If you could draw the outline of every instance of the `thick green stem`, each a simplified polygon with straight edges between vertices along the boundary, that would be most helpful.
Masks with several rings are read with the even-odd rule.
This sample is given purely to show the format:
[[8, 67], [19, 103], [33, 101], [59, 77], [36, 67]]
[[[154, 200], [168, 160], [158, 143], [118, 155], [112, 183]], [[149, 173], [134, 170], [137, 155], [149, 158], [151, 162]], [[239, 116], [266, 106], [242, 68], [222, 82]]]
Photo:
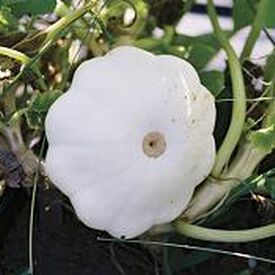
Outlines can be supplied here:
[[229, 170], [224, 174], [224, 180], [217, 180], [209, 178], [207, 182], [201, 187], [192, 201], [189, 208], [180, 219], [176, 220], [173, 224], [176, 231], [188, 237], [202, 240], [220, 242], [244, 242], [253, 241], [275, 236], [275, 224], [260, 227], [252, 229], [231, 231], [227, 230], [218, 230], [206, 228], [199, 226], [190, 224], [185, 222], [187, 220], [188, 222], [196, 220], [205, 216], [207, 212], [216, 205], [224, 196], [230, 192], [230, 190], [239, 184], [245, 179], [251, 176], [256, 167], [270, 151], [261, 150], [253, 145], [254, 144], [247, 143], [240, 149], [238, 154], [232, 163]]
[[252, 26], [251, 30], [244, 46], [243, 50], [241, 54], [240, 60], [242, 61], [250, 56], [252, 52], [254, 46], [259, 36], [263, 26], [264, 18], [268, 2], [270, 1], [268, 0], [261, 0], [258, 5], [257, 10], [257, 12], [254, 20]]
[[199, 187], [192, 200], [188, 209], [184, 212], [183, 217], [192, 222], [197, 220], [201, 218], [206, 215], [216, 205], [236, 186], [251, 175], [257, 166], [269, 153], [269, 151], [260, 150], [253, 145], [249, 141], [241, 146], [238, 153], [227, 172], [222, 175], [222, 178], [217, 179], [215, 178], [209, 177], [207, 181]]
[[[209, 229], [194, 225], [187, 224], [186, 221], [193, 222], [208, 215], [210, 210], [212, 211], [219, 207], [222, 201], [231, 190], [252, 174], [258, 165], [273, 149], [269, 146], [261, 146], [249, 139], [244, 143], [239, 145], [238, 152], [229, 166], [225, 171], [222, 171], [222, 165], [219, 166], [219, 156], [217, 159], [216, 165], [212, 174], [220, 177], [209, 177], [204, 184], [200, 186], [192, 200], [189, 207], [184, 213], [181, 220], [174, 221], [175, 228], [181, 233], [187, 236], [198, 239], [211, 241], [234, 242], [243, 242], [257, 240], [273, 236], [275, 235], [275, 226], [274, 224], [253, 229], [236, 231], [215, 230]], [[240, 65], [235, 54], [231, 51], [222, 35], [219, 39], [227, 53], [231, 72], [233, 87], [234, 102], [232, 119], [230, 127], [238, 115], [238, 111], [234, 117], [234, 106], [236, 109], [237, 98], [240, 98], [238, 93], [241, 93], [241, 100], [245, 100], [244, 88]], [[275, 105], [274, 101], [270, 103], [268, 110], [265, 113], [265, 118], [263, 123], [263, 127], [269, 126], [275, 124]], [[212, 23], [217, 31], [217, 36], [221, 34], [216, 20], [215, 13], [212, 1], [208, 0], [208, 5], [209, 13], [212, 18]], [[269, 87], [269, 95], [274, 96], [273, 90], [274, 88], [274, 78]], [[244, 118], [245, 105], [241, 106], [242, 118]], [[226, 138], [231, 137], [229, 128]], [[218, 154], [221, 154], [223, 148], [221, 148]], [[240, 127], [237, 122], [237, 127]], [[225, 158], [221, 157], [222, 161]], [[233, 69], [235, 67], [235, 73]], [[238, 141], [240, 136], [238, 136]]]
[[180, 233], [186, 236], [196, 239], [208, 241], [223, 242], [246, 242], [259, 240], [274, 236], [275, 236], [275, 224], [272, 224], [252, 229], [242, 230], [236, 230], [232, 231], [226, 230], [211, 229], [198, 226], [186, 223], [182, 221], [178, 222], [176, 221], [174, 224], [176, 230]]
[[243, 130], [245, 119], [246, 106], [246, 102], [245, 87], [242, 72], [241, 65], [236, 54], [221, 29], [218, 22], [216, 12], [212, 0], [208, 0], [208, 13], [211, 20], [215, 35], [218, 39], [226, 53], [228, 57], [229, 66], [231, 75], [232, 82], [233, 96], [233, 105], [231, 121], [228, 131], [224, 140], [217, 154], [216, 161], [211, 174], [215, 177], [219, 177], [223, 170], [224, 166], [228, 163], [233, 152], [241, 136]]

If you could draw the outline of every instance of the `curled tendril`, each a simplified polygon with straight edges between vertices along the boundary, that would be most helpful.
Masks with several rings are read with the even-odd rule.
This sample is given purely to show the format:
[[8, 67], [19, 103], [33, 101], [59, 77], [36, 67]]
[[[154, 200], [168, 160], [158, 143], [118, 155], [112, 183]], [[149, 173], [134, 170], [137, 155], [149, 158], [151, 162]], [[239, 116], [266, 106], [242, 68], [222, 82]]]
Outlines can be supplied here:
[[[134, 17], [130, 24], [125, 25], [124, 29], [125, 28], [130, 28], [134, 26], [137, 21], [138, 16], [138, 12], [136, 7], [134, 3], [133, 4], [131, 0], [121, 0], [121, 2], [123, 2], [129, 5], [130, 7], [134, 12]], [[124, 13], [125, 11], [127, 9], [124, 9]], [[135, 2], [134, 0], [133, 2]]]
[[[147, 9], [148, 11], [147, 5], [144, 1], [130, 0], [123, 0], [116, 2], [116, 4], [112, 5], [113, 2], [109, 3], [111, 4], [108, 11], [107, 15], [108, 29], [115, 33], [119, 35], [130, 35], [134, 37], [138, 34], [143, 27], [145, 21], [144, 19], [147, 15]], [[126, 24], [122, 19], [125, 14], [127, 7], [122, 9], [118, 6], [124, 3], [129, 6], [134, 13], [134, 15], [130, 22]]]

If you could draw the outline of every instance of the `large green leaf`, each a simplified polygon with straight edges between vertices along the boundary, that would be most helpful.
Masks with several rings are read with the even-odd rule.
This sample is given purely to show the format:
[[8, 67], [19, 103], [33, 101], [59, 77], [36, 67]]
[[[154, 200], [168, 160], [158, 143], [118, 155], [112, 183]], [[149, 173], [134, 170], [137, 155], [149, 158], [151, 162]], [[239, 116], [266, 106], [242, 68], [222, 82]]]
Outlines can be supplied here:
[[0, 6], [7, 6], [11, 8], [12, 12], [14, 15], [19, 17], [25, 14], [36, 15], [49, 13], [53, 11], [56, 5], [56, 0], [12, 0], [0, 0]]
[[225, 82], [224, 73], [223, 73], [219, 71], [214, 71], [204, 71], [200, 73], [200, 78], [203, 85], [208, 88], [209, 91], [216, 97], [220, 96], [219, 95], [225, 87]]
[[[249, 25], [253, 22], [255, 15], [257, 11], [257, 3], [259, 3], [255, 0], [234, 0], [233, 13], [234, 25], [234, 29], [237, 30], [245, 26]], [[271, 28], [275, 27], [275, 18], [274, 14], [275, 10], [275, 1], [273, 0], [267, 0], [267, 3], [265, 7], [265, 11], [264, 26], [267, 27]]]
[[[193, 64], [197, 70], [203, 69], [207, 64], [217, 53], [220, 50], [221, 46], [219, 42], [213, 33], [210, 33], [193, 37], [180, 34], [176, 35], [172, 42], [174, 45], [183, 46], [187, 49], [188, 54], [185, 58]], [[234, 32], [230, 32], [226, 31], [225, 34], [228, 38], [232, 36]]]
[[182, 35], [177, 35], [173, 43], [177, 45], [185, 47], [187, 49], [188, 55], [184, 57], [189, 60], [197, 70], [199, 70], [205, 67], [205, 66], [213, 56], [217, 53], [217, 49], [214, 48], [211, 44], [205, 43], [200, 41], [199, 37], [190, 37]]
[[275, 1], [273, 0], [269, 0], [267, 4], [267, 8], [265, 14], [265, 22], [264, 22], [266, 27], [270, 28], [274, 28], [275, 26]]
[[240, 29], [245, 26], [250, 25], [254, 18], [255, 5], [256, 1], [254, 0], [234, 0], [233, 8], [233, 12], [234, 28], [236, 30]]

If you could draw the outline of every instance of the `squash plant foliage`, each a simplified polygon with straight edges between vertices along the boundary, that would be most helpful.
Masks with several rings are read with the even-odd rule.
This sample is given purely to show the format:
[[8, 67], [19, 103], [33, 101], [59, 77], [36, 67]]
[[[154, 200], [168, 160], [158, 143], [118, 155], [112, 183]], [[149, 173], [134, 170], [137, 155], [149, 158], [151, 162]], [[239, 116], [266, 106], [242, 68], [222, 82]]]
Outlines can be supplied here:
[[[102, 0], [96, 1], [10, 1], [0, 0], [0, 151], [7, 150], [14, 155], [24, 172], [20, 184], [22, 188], [36, 187], [35, 176], [38, 170], [41, 175], [45, 177], [44, 164], [46, 150], [41, 148], [45, 141], [44, 130], [44, 121], [50, 107], [58, 97], [67, 91], [71, 85], [74, 72], [85, 60], [99, 58], [115, 48], [126, 45], [142, 49], [157, 55], [170, 55], [190, 62], [197, 72], [203, 85], [212, 93], [216, 101], [217, 115], [214, 133], [217, 152], [215, 163], [207, 178], [198, 187], [185, 211], [179, 215], [170, 215], [177, 218], [171, 225], [170, 230], [194, 238], [211, 241], [242, 242], [266, 238], [275, 235], [275, 226], [272, 222], [247, 230], [228, 231], [203, 228], [203, 223], [216, 226], [214, 221], [227, 214], [231, 206], [251, 193], [260, 194], [273, 203], [275, 191], [274, 178], [275, 114], [274, 92], [275, 78], [275, 51], [270, 52], [261, 63], [250, 59], [251, 53], [263, 29], [271, 43], [275, 44], [267, 28], [274, 28], [275, 24], [273, 13], [275, 8], [273, 0], [247, 1], [234, 1], [233, 10], [234, 29], [225, 32], [221, 29], [213, 1], [209, 0], [207, 6], [208, 16], [213, 28], [213, 32], [198, 36], [190, 36], [177, 33], [176, 26], [181, 17], [187, 13], [195, 2], [191, 0], [183, 1]], [[249, 25], [251, 29], [240, 57], [229, 43], [231, 37], [240, 29]], [[227, 68], [223, 71], [206, 71], [207, 63], [222, 49], [226, 52]], [[0, 203], [5, 194], [5, 189], [15, 187], [4, 175], [8, 168], [5, 159], [0, 159], [1, 168]], [[77, 123], [79, 127], [85, 127], [85, 118], [75, 116], [70, 118], [72, 124]], [[102, 69], [100, 78], [102, 82], [108, 82], [108, 72]], [[161, 28], [163, 33], [160, 38], [155, 35], [156, 27]], [[213, 114], [205, 112], [205, 121]], [[257, 90], [254, 85], [255, 81], [261, 84]], [[128, 74], [122, 69], [121, 78]], [[151, 230], [153, 232], [161, 231], [162, 227]], [[119, 197], [118, 200], [128, 200], [129, 198]], [[89, 80], [93, 84], [93, 74]], [[134, 215], [130, 222], [135, 223]], [[105, 166], [107, 172], [111, 167]], [[159, 221], [170, 221], [168, 218]], [[146, 67], [143, 75], [147, 74]], [[79, 176], [82, 169], [80, 164]], [[199, 221], [200, 226], [194, 224]], [[103, 210], [100, 215], [105, 215]]]

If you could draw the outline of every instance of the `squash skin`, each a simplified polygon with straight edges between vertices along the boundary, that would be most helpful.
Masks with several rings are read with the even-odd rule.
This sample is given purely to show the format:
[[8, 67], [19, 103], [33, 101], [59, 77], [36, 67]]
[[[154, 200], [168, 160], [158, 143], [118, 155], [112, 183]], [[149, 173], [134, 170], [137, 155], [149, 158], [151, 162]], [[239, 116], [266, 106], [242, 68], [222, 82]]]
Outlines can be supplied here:
[[[110, 51], [105, 57], [98, 57], [82, 63], [75, 73], [71, 88], [52, 105], [46, 117], [45, 129], [49, 147], [46, 158], [46, 170], [52, 182], [65, 194], [69, 197], [79, 218], [89, 227], [109, 232], [114, 237], [133, 238], [143, 233], [154, 225], [170, 222], [181, 214], [190, 200], [195, 187], [205, 179], [210, 172], [215, 160], [215, 145], [213, 135], [215, 120], [215, 109], [214, 98], [206, 88], [202, 86], [195, 70], [188, 62], [173, 56], [164, 55], [156, 56], [146, 51], [130, 46], [122, 46]], [[145, 154], [142, 146], [145, 136], [153, 132], [161, 133], [165, 141], [165, 149], [158, 157], [150, 157]]]

